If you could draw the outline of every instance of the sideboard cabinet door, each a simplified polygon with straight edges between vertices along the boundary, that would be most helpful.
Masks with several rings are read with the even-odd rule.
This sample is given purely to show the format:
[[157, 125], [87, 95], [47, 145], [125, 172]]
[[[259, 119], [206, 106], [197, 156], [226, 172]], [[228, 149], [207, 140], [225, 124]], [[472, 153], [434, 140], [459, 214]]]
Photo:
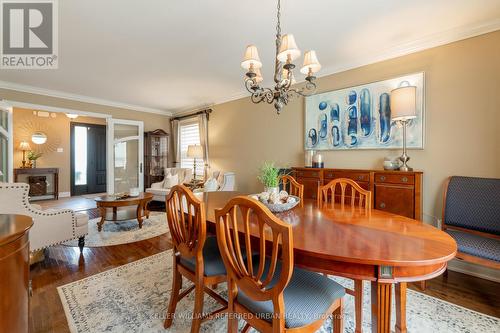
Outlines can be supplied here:
[[408, 186], [381, 184], [375, 184], [375, 209], [381, 210], [404, 216], [411, 218], [415, 218], [414, 203], [414, 189], [412, 186]]

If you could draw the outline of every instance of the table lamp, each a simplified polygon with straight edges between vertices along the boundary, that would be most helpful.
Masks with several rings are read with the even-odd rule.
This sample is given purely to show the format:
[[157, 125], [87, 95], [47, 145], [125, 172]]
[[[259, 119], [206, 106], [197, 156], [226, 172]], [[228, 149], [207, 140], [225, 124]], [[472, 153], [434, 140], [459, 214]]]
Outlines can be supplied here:
[[26, 168], [26, 165], [25, 152], [31, 150], [31, 148], [28, 142], [24, 141], [23, 140], [20, 144], [19, 149], [22, 150], [23, 154], [22, 167], [25, 168]]
[[401, 171], [412, 171], [413, 169], [406, 164], [410, 158], [407, 154], [406, 139], [406, 130], [409, 121], [416, 118], [416, 86], [402, 86], [391, 91], [390, 101], [391, 117], [392, 121], [401, 124], [403, 129], [403, 154], [399, 157], [403, 165], [398, 169]]
[[193, 169], [194, 177], [195, 181], [197, 177], [196, 172], [196, 159], [205, 157], [203, 155], [203, 149], [201, 145], [189, 145], [188, 148], [187, 153], [187, 157], [189, 158], [193, 158], [194, 160], [194, 167]]

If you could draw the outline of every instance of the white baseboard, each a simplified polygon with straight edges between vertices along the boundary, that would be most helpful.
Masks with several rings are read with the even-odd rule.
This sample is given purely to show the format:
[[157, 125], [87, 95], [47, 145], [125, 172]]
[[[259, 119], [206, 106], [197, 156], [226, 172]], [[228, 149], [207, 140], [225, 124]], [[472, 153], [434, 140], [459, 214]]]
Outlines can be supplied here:
[[462, 261], [458, 259], [453, 259], [455, 260], [450, 261], [448, 265], [449, 270], [473, 276], [495, 282], [500, 283], [500, 271], [486, 267]]
[[71, 193], [69, 192], [59, 192], [59, 198], [70, 197], [71, 195]]

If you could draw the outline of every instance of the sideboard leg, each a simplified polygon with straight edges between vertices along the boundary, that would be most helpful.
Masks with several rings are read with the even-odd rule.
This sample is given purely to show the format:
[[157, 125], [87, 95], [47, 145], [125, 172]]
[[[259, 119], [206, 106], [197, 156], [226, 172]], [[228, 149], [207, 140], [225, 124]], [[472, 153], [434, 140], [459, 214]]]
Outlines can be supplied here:
[[391, 305], [392, 283], [383, 283], [374, 281], [371, 282], [372, 324], [372, 332], [381, 333], [390, 333], [391, 311]]
[[396, 283], [395, 288], [396, 312], [396, 320], [395, 333], [407, 333], [406, 320], [406, 304], [407, 284], [406, 282]]

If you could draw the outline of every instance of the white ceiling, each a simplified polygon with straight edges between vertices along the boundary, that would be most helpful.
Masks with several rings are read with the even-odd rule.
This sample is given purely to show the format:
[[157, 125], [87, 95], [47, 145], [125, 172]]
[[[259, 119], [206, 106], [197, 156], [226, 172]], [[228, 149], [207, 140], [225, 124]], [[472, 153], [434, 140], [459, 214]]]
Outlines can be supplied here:
[[[245, 96], [242, 79], [244, 72], [239, 65], [246, 44], [254, 43], [259, 49], [265, 82], [270, 83], [273, 69], [276, 2], [271, 0], [207, 0], [203, 1], [191, 0], [174, 1], [156, 0], [59, 0], [59, 70], [0, 70], [0, 87], [6, 86], [28, 91], [39, 91], [31, 87], [43, 88], [45, 94], [83, 99], [90, 97], [105, 104], [120, 105], [152, 111], [157, 110], [174, 113], [193, 109]], [[315, 49], [323, 66], [321, 76], [494, 30], [500, 29], [500, 0], [495, 0], [283, 0], [282, 7], [282, 32], [294, 34], [298, 45], [302, 50]]]

